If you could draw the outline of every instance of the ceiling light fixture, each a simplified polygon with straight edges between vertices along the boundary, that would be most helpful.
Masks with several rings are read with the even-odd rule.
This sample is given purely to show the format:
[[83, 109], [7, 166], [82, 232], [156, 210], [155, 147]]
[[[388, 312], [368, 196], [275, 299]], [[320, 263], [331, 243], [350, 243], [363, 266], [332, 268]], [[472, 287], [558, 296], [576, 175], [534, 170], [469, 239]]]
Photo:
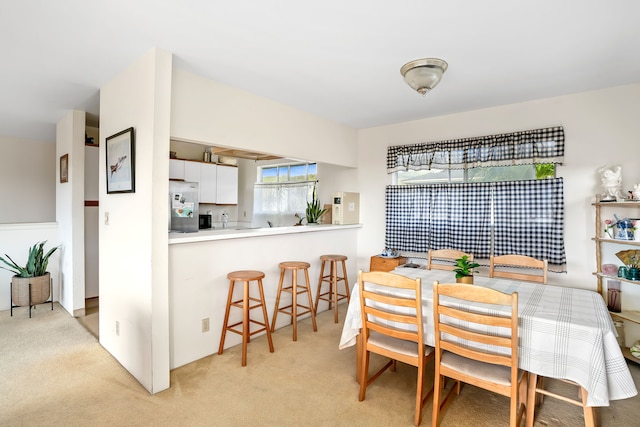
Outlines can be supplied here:
[[425, 58], [416, 60], [409, 62], [402, 66], [400, 71], [404, 79], [409, 86], [421, 94], [424, 95], [438, 84], [442, 76], [447, 69], [448, 65], [444, 60], [433, 58]]

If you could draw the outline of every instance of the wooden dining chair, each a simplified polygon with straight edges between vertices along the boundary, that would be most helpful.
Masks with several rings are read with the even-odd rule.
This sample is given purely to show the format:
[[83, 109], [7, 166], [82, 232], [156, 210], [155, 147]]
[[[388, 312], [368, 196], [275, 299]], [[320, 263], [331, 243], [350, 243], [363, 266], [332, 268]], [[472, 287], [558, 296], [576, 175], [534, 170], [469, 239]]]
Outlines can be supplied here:
[[586, 390], [578, 384], [569, 380], [559, 379], [553, 379], [559, 381], [578, 387], [579, 399], [573, 398], [566, 395], [549, 391], [544, 388], [543, 377], [530, 373], [527, 396], [527, 400], [526, 427], [533, 427], [535, 419], [535, 409], [537, 397], [546, 396], [553, 398], [578, 406], [582, 408], [585, 421], [585, 427], [595, 427], [597, 423], [596, 407], [587, 406], [587, 398], [588, 394]]
[[[492, 257], [490, 261], [490, 277], [501, 277], [542, 283], [547, 284], [547, 261], [521, 255], [504, 255], [500, 256]], [[527, 426], [533, 426], [535, 405], [543, 402], [542, 396], [547, 396], [558, 399], [583, 408], [584, 417], [586, 426], [591, 427], [595, 425], [595, 413], [593, 408], [586, 406], [587, 393], [586, 390], [576, 383], [568, 380], [558, 379], [557, 380], [571, 385], [577, 387], [580, 399], [575, 399], [556, 393], [551, 392], [545, 389], [545, 384], [548, 384], [547, 377], [530, 374], [528, 389], [527, 406]], [[540, 270], [540, 274], [532, 274], [518, 273], [510, 271], [501, 271], [495, 269], [496, 265], [502, 266], [531, 268]]]
[[[542, 283], [547, 285], [547, 275], [548, 265], [547, 260], [540, 260], [528, 256], [512, 254], [496, 256], [490, 257], [490, 264], [489, 277], [498, 277]], [[539, 273], [532, 274], [513, 270], [522, 268], [529, 269], [535, 269]], [[501, 270], [506, 267], [508, 270]]]
[[[520, 426], [525, 410], [525, 398], [520, 396], [520, 391], [528, 375], [518, 368], [518, 293], [506, 294], [486, 287], [462, 284], [440, 284], [436, 281], [433, 286], [434, 300], [435, 360], [435, 370], [432, 426], [439, 426], [440, 412], [452, 396], [452, 392], [460, 393], [461, 383], [467, 383], [499, 394], [510, 398], [510, 427]], [[441, 403], [440, 399], [444, 378], [450, 378], [456, 381], [456, 385], [451, 388]], [[482, 312], [469, 310], [468, 302], [489, 304], [493, 307]], [[497, 313], [496, 306], [504, 306], [508, 310], [506, 315]]]
[[[362, 318], [362, 347], [359, 377], [360, 381], [359, 401], [364, 401], [367, 387], [375, 381], [389, 366], [393, 372], [398, 361], [417, 367], [417, 379], [414, 424], [419, 425], [421, 421], [423, 405], [433, 392], [433, 388], [424, 394], [426, 364], [433, 358], [434, 348], [424, 344], [421, 292], [421, 280], [381, 271], [367, 272], [359, 271], [358, 280]], [[370, 353], [374, 352], [390, 359], [383, 367], [370, 377], [368, 373]], [[393, 324], [403, 324], [397, 328]]]
[[[433, 269], [442, 270], [453, 271], [456, 266], [455, 260], [462, 257], [466, 255], [469, 261], [473, 261], [473, 254], [469, 254], [458, 250], [450, 249], [441, 249], [437, 250], [429, 250], [428, 255], [427, 269], [429, 270]], [[434, 258], [436, 260], [445, 260], [446, 263], [433, 262]]]

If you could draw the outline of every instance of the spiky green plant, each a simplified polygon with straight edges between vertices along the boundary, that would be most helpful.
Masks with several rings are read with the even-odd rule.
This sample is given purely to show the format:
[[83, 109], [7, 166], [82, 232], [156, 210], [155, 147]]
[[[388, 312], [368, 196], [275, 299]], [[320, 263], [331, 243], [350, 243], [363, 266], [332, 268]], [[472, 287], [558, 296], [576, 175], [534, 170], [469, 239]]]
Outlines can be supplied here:
[[29, 254], [27, 262], [24, 267], [19, 266], [11, 257], [6, 254], [5, 255], [9, 261], [2, 257], [0, 259], [8, 268], [0, 265], [0, 268], [13, 272], [16, 276], [23, 277], [35, 277], [44, 275], [47, 271], [48, 262], [51, 255], [57, 250], [59, 246], [50, 249], [45, 255], [44, 250], [45, 241], [34, 244], [29, 250]]
[[321, 207], [320, 201], [317, 197], [317, 182], [315, 182], [313, 190], [313, 198], [311, 202], [307, 202], [306, 215], [307, 223], [317, 223], [319, 219], [327, 210]]
[[456, 273], [456, 278], [461, 278], [467, 276], [473, 276], [473, 269], [479, 267], [479, 264], [469, 260], [467, 255], [465, 255], [460, 258], [456, 259], [456, 265], [453, 271]]

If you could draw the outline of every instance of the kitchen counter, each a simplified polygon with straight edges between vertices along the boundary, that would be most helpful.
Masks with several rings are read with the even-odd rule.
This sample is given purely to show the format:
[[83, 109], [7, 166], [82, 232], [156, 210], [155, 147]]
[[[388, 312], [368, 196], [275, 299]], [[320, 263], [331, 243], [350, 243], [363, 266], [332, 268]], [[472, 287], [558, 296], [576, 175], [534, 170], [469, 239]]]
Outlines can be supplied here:
[[359, 228], [363, 226], [359, 224], [344, 225], [320, 224], [318, 225], [286, 226], [282, 227], [248, 228], [235, 227], [210, 229], [191, 233], [170, 232], [168, 241], [170, 245], [175, 244], [189, 243], [231, 239], [248, 238], [289, 234], [319, 232], [335, 230], [342, 230], [352, 228]]

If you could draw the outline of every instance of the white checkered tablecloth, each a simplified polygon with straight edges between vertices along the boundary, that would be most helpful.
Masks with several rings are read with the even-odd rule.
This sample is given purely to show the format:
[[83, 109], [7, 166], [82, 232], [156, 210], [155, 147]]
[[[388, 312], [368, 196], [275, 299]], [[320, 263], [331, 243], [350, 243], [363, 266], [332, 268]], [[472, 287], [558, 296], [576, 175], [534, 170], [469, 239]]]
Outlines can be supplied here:
[[[608, 406], [610, 400], [618, 400], [635, 396], [637, 391], [624, 357], [617, 342], [615, 328], [603, 299], [598, 293], [586, 290], [531, 283], [506, 279], [474, 276], [475, 285], [489, 287], [506, 293], [519, 292], [519, 365], [521, 369], [547, 377], [567, 379], [578, 383], [588, 391], [588, 406]], [[422, 280], [423, 313], [425, 340], [431, 346], [435, 345], [433, 325], [433, 282], [448, 283], [455, 282], [455, 274], [449, 271], [405, 268], [400, 267], [392, 272]], [[358, 286], [355, 286], [349, 303], [339, 347], [341, 349], [355, 345], [362, 326]]]

